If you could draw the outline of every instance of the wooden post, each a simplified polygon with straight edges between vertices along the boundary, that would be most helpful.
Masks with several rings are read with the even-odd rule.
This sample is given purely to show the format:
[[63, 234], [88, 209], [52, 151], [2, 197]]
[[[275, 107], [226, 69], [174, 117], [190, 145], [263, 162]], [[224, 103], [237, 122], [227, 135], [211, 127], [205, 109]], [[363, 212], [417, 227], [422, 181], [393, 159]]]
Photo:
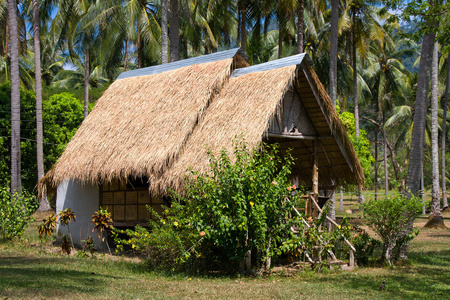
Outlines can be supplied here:
[[[313, 159], [312, 180], [312, 192], [314, 200], [318, 203], [319, 184], [318, 180], [319, 178], [318, 169], [318, 165], [317, 144], [317, 140], [313, 140]], [[318, 216], [318, 212], [317, 208], [313, 206], [312, 214], [315, 218], [316, 217]]]
[[349, 256], [349, 267], [353, 267], [355, 266], [354, 253], [352, 249], [350, 249]]

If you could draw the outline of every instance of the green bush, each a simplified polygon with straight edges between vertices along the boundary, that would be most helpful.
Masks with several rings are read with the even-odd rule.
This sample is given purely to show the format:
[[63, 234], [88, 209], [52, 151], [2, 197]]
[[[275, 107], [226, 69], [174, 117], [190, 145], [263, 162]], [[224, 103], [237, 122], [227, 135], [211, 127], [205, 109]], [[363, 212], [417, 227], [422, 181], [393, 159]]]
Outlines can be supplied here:
[[31, 215], [36, 211], [38, 204], [36, 200], [32, 197], [28, 196], [24, 193], [20, 194], [11, 195], [9, 187], [0, 187], [0, 240], [10, 240], [16, 237], [20, 237], [23, 233], [27, 226], [32, 220]]
[[[204, 231], [205, 235], [202, 244], [208, 245], [207, 249], [215, 249], [214, 253], [221, 256], [223, 261], [227, 261], [236, 268], [249, 250], [258, 250], [261, 261], [276, 255], [278, 246], [285, 240], [292, 237], [291, 225], [299, 222], [289, 217], [292, 210], [292, 206], [299, 197], [299, 193], [292, 197], [292, 191], [297, 188], [291, 183], [291, 168], [294, 161], [292, 156], [288, 153], [283, 157], [279, 156], [278, 145], [265, 145], [260, 151], [250, 151], [244, 141], [235, 141], [234, 161], [224, 149], [218, 153], [209, 152], [210, 166], [210, 172], [204, 175], [193, 172], [187, 179], [187, 187], [185, 195], [176, 197], [179, 203], [186, 204], [181, 207], [174, 205], [177, 210], [182, 210], [181, 215], [178, 211], [174, 216], [179, 216], [177, 222], [182, 226], [190, 226], [198, 232]], [[292, 203], [284, 199], [291, 198]]]
[[[277, 145], [266, 145], [258, 151], [249, 150], [245, 142], [235, 142], [233, 158], [224, 149], [218, 153], [208, 152], [210, 161], [210, 171], [205, 174], [191, 173], [186, 179], [186, 190], [184, 195], [174, 195], [171, 207], [166, 208], [159, 220], [150, 222], [151, 232], [139, 227], [132, 231], [125, 231], [129, 238], [116, 240], [122, 245], [128, 245], [135, 249], [144, 251], [154, 264], [166, 264], [172, 267], [185, 263], [192, 268], [203, 268], [203, 266], [214, 266], [232, 271], [237, 269], [249, 250], [257, 250], [259, 262], [279, 254], [278, 249], [283, 241], [292, 237], [291, 225], [300, 223], [296, 219], [289, 216], [300, 194], [291, 195], [297, 188], [291, 184], [291, 167], [294, 160], [289, 153], [280, 158]], [[291, 202], [287, 201], [288, 196]]]
[[413, 237], [419, 233], [417, 231], [413, 231], [409, 236], [405, 237], [400, 233], [406, 228], [409, 219], [417, 217], [421, 212], [423, 203], [418, 197], [407, 198], [400, 194], [398, 194], [392, 197], [387, 197], [376, 200], [367, 201], [364, 205], [364, 218], [367, 225], [381, 238], [383, 245], [383, 255], [382, 260], [386, 260], [390, 265], [392, 258], [395, 258], [395, 251], [404, 243], [415, 238]]

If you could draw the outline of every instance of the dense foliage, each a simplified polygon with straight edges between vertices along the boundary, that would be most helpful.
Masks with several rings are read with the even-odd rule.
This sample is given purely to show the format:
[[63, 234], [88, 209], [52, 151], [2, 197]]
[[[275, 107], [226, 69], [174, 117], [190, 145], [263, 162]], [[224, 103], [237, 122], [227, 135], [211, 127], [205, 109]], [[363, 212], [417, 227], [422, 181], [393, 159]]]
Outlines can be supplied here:
[[[83, 104], [71, 94], [67, 93], [60, 93], [52, 96], [43, 102], [44, 142], [44, 159], [45, 169], [48, 170], [57, 160], [64, 150], [66, 145], [70, 140], [83, 120]], [[21, 158], [22, 178], [24, 189], [29, 192], [33, 191], [37, 183], [36, 148], [36, 122], [35, 97], [33, 91], [21, 89]], [[8, 82], [0, 85], [0, 184], [1, 186], [5, 186], [10, 176], [10, 84]]]
[[392, 259], [398, 259], [398, 250], [402, 244], [414, 238], [418, 233], [418, 231], [414, 231], [406, 236], [399, 234], [406, 229], [408, 220], [417, 216], [421, 213], [423, 204], [420, 199], [416, 197], [407, 198], [403, 195], [399, 194], [392, 197], [385, 197], [381, 199], [368, 201], [364, 205], [364, 218], [367, 225], [381, 238], [383, 245], [383, 255], [382, 259], [386, 260], [390, 264]]
[[36, 199], [26, 194], [26, 193], [11, 195], [8, 187], [0, 186], [0, 240], [10, 240], [16, 237], [21, 237], [29, 223], [33, 220], [31, 216], [37, 208], [38, 204]]

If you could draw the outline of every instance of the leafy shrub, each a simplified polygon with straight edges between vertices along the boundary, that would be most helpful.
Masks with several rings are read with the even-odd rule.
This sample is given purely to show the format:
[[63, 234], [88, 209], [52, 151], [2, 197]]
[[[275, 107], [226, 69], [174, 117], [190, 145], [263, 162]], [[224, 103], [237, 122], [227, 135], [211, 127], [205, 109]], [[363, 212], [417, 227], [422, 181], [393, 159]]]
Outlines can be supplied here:
[[[129, 229], [125, 230], [121, 230], [115, 229], [114, 233], [115, 237], [115, 242], [119, 251], [124, 250], [124, 246], [126, 246], [134, 251], [138, 251], [144, 254], [148, 265], [152, 268], [157, 269], [174, 270], [179, 268], [182, 264], [186, 255], [186, 251], [189, 244], [185, 237], [189, 236], [185, 231], [177, 229], [175, 225], [165, 222], [150, 220], [150, 231], [142, 226], [137, 225], [134, 230]], [[125, 239], [118, 238], [120, 234], [125, 234], [129, 237]]]
[[374, 250], [381, 245], [380, 241], [373, 238], [364, 230], [355, 225], [352, 229], [353, 237], [352, 235], [351, 242], [356, 250], [355, 255], [355, 259], [358, 265], [363, 266], [367, 266], [369, 263], [369, 258], [372, 257]]
[[413, 231], [408, 237], [402, 237], [401, 232], [406, 228], [408, 220], [417, 216], [421, 213], [423, 204], [419, 198], [413, 196], [409, 199], [399, 194], [392, 197], [387, 197], [380, 199], [367, 201], [364, 205], [364, 218], [368, 226], [372, 228], [381, 239], [383, 244], [383, 255], [382, 259], [386, 260], [390, 265], [392, 257], [395, 257], [394, 253], [394, 249], [398, 249], [402, 244], [414, 238], [418, 233], [417, 231]]
[[38, 206], [37, 201], [32, 197], [24, 193], [20, 194], [11, 195], [9, 187], [2, 186], [4, 187], [0, 187], [0, 239], [5, 240], [10, 240], [16, 237], [21, 237], [28, 224], [33, 221], [31, 216], [36, 210]]
[[[224, 149], [217, 154], [209, 150], [210, 170], [207, 174], [190, 173], [186, 180], [186, 190], [184, 195], [174, 195], [172, 206], [166, 208], [161, 216], [155, 221], [150, 221], [150, 232], [141, 227], [131, 230], [124, 231], [130, 238], [115, 240], [122, 246], [127, 245], [134, 249], [143, 251], [152, 261], [153, 265], [166, 265], [171, 268], [179, 267], [184, 264], [192, 270], [205, 267], [236, 270], [249, 250], [258, 250], [260, 262], [278, 254], [278, 248], [283, 241], [293, 236], [291, 226], [299, 221], [289, 216], [300, 194], [291, 195], [297, 188], [291, 184], [291, 167], [293, 163], [293, 157], [289, 153], [280, 158], [278, 147], [274, 145], [266, 145], [259, 151], [250, 151], [244, 141], [236, 141], [233, 159]], [[287, 201], [288, 196], [291, 202]]]
[[[224, 149], [218, 153], [208, 152], [210, 163], [210, 172], [204, 175], [193, 172], [187, 179], [187, 188], [184, 196], [176, 195], [178, 202], [184, 206], [174, 205], [178, 223], [182, 226], [190, 226], [198, 232], [205, 232], [202, 244], [208, 245], [206, 249], [213, 249], [215, 253], [222, 256], [222, 260], [230, 262], [234, 266], [243, 259], [249, 250], [256, 249], [261, 253], [260, 259], [264, 260], [277, 254], [277, 248], [281, 242], [293, 235], [290, 229], [295, 222], [289, 215], [292, 211], [292, 206], [299, 197], [299, 193], [292, 197], [292, 191], [296, 189], [291, 183], [291, 167], [294, 161], [289, 152], [283, 157], [279, 156], [278, 145], [266, 145], [258, 151], [250, 151], [245, 142], [235, 140], [234, 161]], [[292, 203], [284, 199], [291, 198]]]

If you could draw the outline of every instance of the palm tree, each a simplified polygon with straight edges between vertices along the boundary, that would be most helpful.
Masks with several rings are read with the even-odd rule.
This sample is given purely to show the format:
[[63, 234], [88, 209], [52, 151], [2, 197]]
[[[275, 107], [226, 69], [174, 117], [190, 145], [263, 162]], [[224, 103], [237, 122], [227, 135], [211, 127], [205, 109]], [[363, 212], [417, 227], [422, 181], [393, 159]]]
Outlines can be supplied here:
[[442, 184], [443, 206], [444, 209], [449, 207], [448, 204], [446, 188], [446, 166], [445, 162], [446, 144], [446, 137], [447, 133], [446, 128], [447, 119], [448, 99], [450, 80], [450, 51], [447, 56], [447, 67], [446, 82], [444, 99], [443, 106], [443, 121], [442, 125], [441, 148], [441, 168]]
[[20, 159], [20, 87], [19, 64], [19, 42], [17, 18], [10, 16], [16, 16], [17, 12], [17, 7], [16, 0], [8, 0], [9, 30], [9, 37], [11, 65], [11, 194], [22, 191], [21, 179], [20, 172], [21, 174]]
[[161, 63], [164, 64], [168, 63], [168, 12], [167, 1], [169, 0], [161, 0]]
[[178, 6], [178, 0], [170, 0], [170, 62], [178, 61], [179, 57], [178, 51], [179, 35], [179, 27]]
[[[389, 183], [387, 159], [388, 149], [388, 140], [385, 125], [386, 115], [392, 108], [394, 98], [403, 97], [409, 88], [409, 84], [410, 73], [403, 65], [400, 60], [406, 56], [412, 55], [415, 51], [410, 47], [415, 45], [408, 39], [402, 37], [399, 24], [397, 23], [383, 25], [385, 30], [388, 34], [381, 40], [375, 40], [370, 44], [364, 75], [371, 86], [371, 98], [374, 99], [377, 117], [381, 114], [382, 120], [381, 124], [378, 120], [373, 120], [375, 127], [375, 182], [377, 182], [378, 160], [377, 154], [378, 144], [378, 131], [381, 131], [383, 137], [385, 185], [385, 195], [386, 197], [389, 189]], [[375, 193], [377, 193], [377, 184], [375, 184]]]
[[439, 157], [438, 134], [438, 68], [439, 70], [438, 57], [439, 52], [438, 49], [438, 43], [435, 41], [432, 60], [431, 87], [431, 147], [432, 169], [432, 194], [431, 207], [433, 213], [440, 212], [439, 179]]
[[330, 57], [329, 80], [329, 92], [332, 103], [336, 108], [337, 90], [337, 71], [338, 49], [338, 32], [339, 10], [339, 0], [331, 0], [331, 15], [330, 30], [331, 28], [330, 37]]
[[[42, 110], [42, 90], [40, 50], [40, 32], [39, 27], [40, 23], [39, 14], [39, 6], [37, 0], [32, 0], [33, 18], [34, 49], [35, 73], [35, 82], [36, 86], [35, 90], [36, 96], [36, 125], [37, 157], [37, 170], [38, 180], [42, 179], [44, 175], [43, 147], [43, 133]], [[46, 196], [45, 196], [40, 199], [38, 211], [47, 211], [51, 209]]]

